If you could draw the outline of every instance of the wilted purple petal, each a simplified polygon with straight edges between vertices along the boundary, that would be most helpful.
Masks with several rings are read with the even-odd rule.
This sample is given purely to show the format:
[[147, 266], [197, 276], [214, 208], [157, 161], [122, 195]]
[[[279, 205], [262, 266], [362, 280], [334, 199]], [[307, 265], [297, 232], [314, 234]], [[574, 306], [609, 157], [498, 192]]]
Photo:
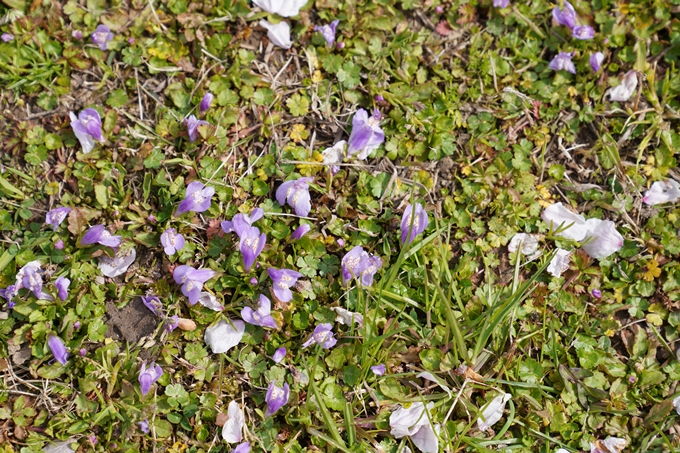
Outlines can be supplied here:
[[602, 297], [602, 294], [600, 290], [598, 289], [593, 289], [591, 292], [592, 296], [598, 299]]
[[[18, 289], [15, 285], [11, 285], [3, 289], [0, 289], [0, 297], [2, 297], [6, 299], [9, 303], [10, 304], [14, 304], [13, 299], [18, 293]], [[14, 305], [13, 305], [8, 308], [13, 308]]]
[[164, 327], [167, 332], [171, 332], [175, 330], [179, 325], [180, 320], [178, 316], [174, 315], [167, 319]]
[[23, 271], [24, 271], [23, 276], [21, 282], [21, 287], [26, 288], [32, 291], [37, 299], [43, 298], [42, 288], [43, 284], [42, 277], [39, 272], [39, 269], [35, 269], [34, 267], [24, 266]]
[[103, 255], [98, 258], [99, 263], [98, 266], [104, 276], [113, 278], [124, 274], [136, 259], [136, 248], [128, 248], [130, 249], [117, 250], [113, 258]]
[[497, 8], [507, 8], [509, 5], [509, 0], [494, 0], [493, 2], [493, 6]]
[[4, 42], [6, 43], [11, 41], [15, 38], [14, 37], [12, 34], [8, 33], [3, 33], [0, 38]]

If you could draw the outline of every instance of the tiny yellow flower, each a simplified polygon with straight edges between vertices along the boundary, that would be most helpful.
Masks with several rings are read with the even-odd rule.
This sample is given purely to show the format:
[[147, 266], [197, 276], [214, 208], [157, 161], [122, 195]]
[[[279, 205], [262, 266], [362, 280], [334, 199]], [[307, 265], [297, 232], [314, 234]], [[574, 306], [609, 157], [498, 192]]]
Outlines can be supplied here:
[[301, 142], [309, 137], [309, 133], [303, 124], [295, 124], [292, 128], [290, 135], [291, 139], [296, 142]]

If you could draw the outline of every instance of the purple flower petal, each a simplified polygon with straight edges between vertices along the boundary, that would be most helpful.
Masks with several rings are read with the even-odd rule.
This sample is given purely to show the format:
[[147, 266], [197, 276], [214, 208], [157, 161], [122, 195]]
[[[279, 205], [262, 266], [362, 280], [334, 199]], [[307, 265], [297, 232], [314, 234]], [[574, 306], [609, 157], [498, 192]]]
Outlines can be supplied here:
[[590, 65], [593, 71], [595, 72], [599, 72], [601, 68], [601, 65], [604, 60], [605, 56], [602, 52], [597, 52], [593, 54], [592, 54], [589, 60]]
[[140, 389], [143, 397], [148, 393], [152, 385], [162, 376], [163, 372], [162, 367], [155, 365], [153, 361], [147, 370], [146, 366], [146, 362], [143, 362], [140, 371], [138, 378], [140, 385]]
[[53, 227], [53, 231], [56, 231], [57, 229], [65, 219], [70, 212], [72, 208], [64, 207], [58, 207], [47, 212], [46, 217], [45, 223]]
[[175, 213], [175, 216], [179, 216], [189, 211], [196, 212], [202, 212], [206, 210], [210, 207], [212, 196], [214, 195], [215, 191], [213, 187], [207, 186], [198, 181], [194, 181], [187, 186], [185, 198], [179, 205]]
[[572, 30], [572, 36], [577, 39], [582, 40], [589, 40], [593, 38], [595, 33], [593, 28], [587, 25], [581, 26], [575, 26]]
[[194, 115], [190, 115], [189, 117], [184, 120], [185, 124], [187, 128], [187, 132], [189, 137], [189, 141], [193, 143], [198, 139], [198, 133], [199, 135], [198, 127], [202, 125], [210, 125], [207, 121], [197, 119]]
[[68, 278], [61, 276], [57, 278], [54, 284], [58, 291], [58, 296], [60, 300], [65, 301], [68, 297], [68, 289], [71, 282]]
[[185, 243], [184, 237], [180, 234], [177, 234], [174, 228], [170, 228], [161, 234], [161, 244], [163, 245], [165, 253], [169, 256], [175, 254], [179, 250], [180, 250], [184, 247]]
[[334, 46], [336, 38], [336, 28], [339, 23], [339, 20], [334, 20], [329, 24], [321, 26], [315, 26], [314, 30], [321, 33], [326, 41], [329, 48], [331, 48]]
[[273, 290], [276, 297], [278, 299], [282, 302], [289, 302], [293, 296], [289, 288], [293, 286], [302, 275], [298, 272], [287, 269], [282, 269], [268, 268], [268, 274], [273, 281]]
[[385, 364], [382, 364], [378, 365], [370, 367], [371, 370], [375, 375], [380, 376], [384, 375], [386, 371], [386, 367]]
[[92, 42], [96, 45], [103, 51], [108, 49], [108, 43], [113, 39], [114, 35], [106, 25], [100, 24], [93, 33], [91, 37]]
[[163, 310], [162, 311], [163, 304], [157, 296], [142, 296], [141, 299], [143, 303], [154, 315], [158, 316], [162, 316]]
[[272, 360], [276, 363], [280, 363], [285, 357], [287, 353], [287, 349], [284, 347], [282, 347], [277, 349], [274, 353], [272, 357]]
[[266, 416], [272, 415], [278, 411], [282, 407], [288, 403], [290, 390], [288, 384], [285, 382], [283, 388], [276, 386], [274, 382], [271, 382], [268, 389], [265, 399], [267, 405], [267, 409], [265, 415]]
[[69, 354], [64, 344], [60, 338], [54, 335], [49, 335], [47, 343], [55, 359], [56, 360], [63, 365], [66, 365]]
[[573, 29], [576, 25], [577, 15], [576, 17], [576, 12], [572, 5], [568, 1], [564, 1], [565, 6], [563, 10], [560, 10], [557, 6], [553, 9], [552, 13], [553, 17], [558, 24]]
[[205, 113], [210, 107], [211, 103], [213, 99], [213, 95], [212, 94], [208, 92], [203, 97], [200, 103], [199, 108], [199, 112], [201, 113]]
[[357, 158], [362, 160], [367, 158], [370, 153], [381, 145], [385, 138], [384, 133], [379, 124], [381, 117], [379, 112], [376, 108], [373, 115], [369, 118], [367, 111], [363, 109], [359, 109], [354, 116], [352, 122], [352, 131], [349, 137], [347, 155], [351, 156], [358, 153]]
[[332, 330], [333, 326], [329, 323], [324, 323], [317, 325], [312, 336], [301, 346], [304, 348], [308, 347], [313, 344], [318, 344], [324, 349], [329, 349], [333, 347], [337, 342], [333, 334]]
[[568, 52], [561, 52], [553, 58], [549, 65], [549, 68], [556, 71], [565, 70], [573, 74], [576, 74], [576, 69], [574, 64], [572, 61], [572, 53]]
[[[416, 236], [422, 233], [428, 227], [428, 216], [421, 204], [416, 203], [415, 208], [415, 215], [413, 215], [413, 207], [410, 203], [406, 208], [402, 217], [401, 224], [401, 241], [402, 245], [406, 243], [410, 244], [414, 240]], [[409, 230], [411, 234], [409, 236]]]
[[302, 224], [292, 233], [291, 238], [293, 240], [298, 240], [301, 238], [311, 230], [311, 226], [307, 224]]

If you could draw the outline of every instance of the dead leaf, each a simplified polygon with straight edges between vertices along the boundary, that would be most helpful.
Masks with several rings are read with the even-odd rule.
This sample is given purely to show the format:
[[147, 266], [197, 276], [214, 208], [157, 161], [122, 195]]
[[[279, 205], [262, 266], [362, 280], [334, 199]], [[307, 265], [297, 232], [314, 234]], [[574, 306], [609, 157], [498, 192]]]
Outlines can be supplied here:
[[68, 229], [73, 235], [78, 236], [84, 231], [87, 226], [87, 220], [83, 214], [78, 208], [74, 208], [69, 212], [68, 217]]

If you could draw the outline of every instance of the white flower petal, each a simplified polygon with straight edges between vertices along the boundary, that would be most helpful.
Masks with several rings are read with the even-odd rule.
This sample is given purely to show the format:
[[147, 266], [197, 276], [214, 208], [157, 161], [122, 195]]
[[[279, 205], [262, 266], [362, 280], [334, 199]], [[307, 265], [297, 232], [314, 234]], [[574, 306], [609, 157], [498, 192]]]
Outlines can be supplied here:
[[521, 243], [521, 253], [528, 256], [534, 254], [538, 249], [538, 247], [540, 236], [534, 234], [518, 233], [511, 239], [507, 249], [511, 252], [517, 252]]
[[41, 268], [41, 264], [39, 260], [35, 260], [25, 264], [17, 273], [15, 279], [15, 285], [17, 290], [23, 288], [23, 281], [25, 274], [26, 270], [30, 268], [38, 272]]
[[280, 47], [288, 50], [293, 44], [290, 34], [290, 25], [286, 22], [281, 22], [277, 24], [273, 24], [265, 20], [261, 20], [258, 24], [268, 30], [267, 35], [271, 42]]
[[440, 426], [438, 423], [434, 428], [428, 423], [420, 427], [417, 432], [416, 432], [410, 436], [411, 440], [420, 451], [424, 453], [436, 453], [439, 451], [438, 444], [438, 434], [440, 430]]
[[674, 405], [676, 411], [680, 416], [680, 395], [679, 395], [672, 400], [672, 404]]
[[611, 437], [607, 437], [602, 443], [603, 446], [608, 449], [610, 453], [620, 453], [626, 447], [628, 443], [625, 439], [621, 438]]
[[109, 277], [116, 277], [125, 273], [130, 266], [136, 259], [136, 250], [133, 248], [125, 251], [120, 251], [112, 258], [105, 256], [99, 257], [99, 267], [103, 275]]
[[231, 401], [228, 406], [228, 412], [227, 414], [229, 418], [223, 426], [222, 433], [223, 439], [229, 443], [238, 443], [242, 441], [243, 437], [242, 431], [245, 424], [245, 420], [243, 412], [236, 401]]
[[215, 311], [223, 311], [224, 307], [218, 302], [215, 296], [208, 292], [201, 292], [199, 297], [198, 302], [205, 307]]
[[307, 0], [252, 0], [255, 5], [268, 12], [278, 14], [284, 17], [297, 16], [300, 10], [307, 2]]
[[621, 84], [615, 87], [610, 90], [610, 97], [611, 101], [625, 102], [628, 101], [634, 92], [637, 86], [637, 73], [634, 71], [630, 71], [625, 74]]
[[581, 247], [590, 257], [598, 259], [607, 257], [618, 251], [623, 246], [624, 240], [620, 233], [617, 230], [614, 222], [608, 220], [592, 219], [587, 220], [588, 232], [585, 238], [589, 241]]
[[[412, 435], [418, 431], [422, 425], [429, 424], [429, 420], [425, 412], [426, 408], [421, 401], [412, 404], [408, 409], [400, 405], [390, 416], [389, 422], [391, 429], [390, 434], [398, 438]], [[431, 401], [427, 406], [428, 411], [435, 407]]]
[[222, 320], [213, 326], [207, 328], [204, 337], [206, 343], [211, 349], [213, 353], [221, 353], [226, 352], [240, 342], [243, 336], [245, 328], [245, 323], [241, 320], [230, 320], [231, 324], [223, 320]]
[[[80, 143], [84, 154], [91, 152], [95, 145], [94, 138], [90, 135], [79, 132], [74, 129], [73, 131]], [[75, 121], [79, 121], [73, 112], [69, 112], [69, 116], [72, 123]]]
[[507, 402], [511, 399], [511, 394], [506, 393], [496, 397], [486, 406], [482, 412], [483, 417], [479, 417], [477, 421], [478, 427], [481, 431], [485, 431], [499, 421], [501, 418]]
[[559, 233], [560, 236], [578, 241], [582, 241], [585, 237], [588, 231], [585, 218], [581, 215], [574, 213], [565, 207], [559, 202], [549, 206], [542, 211], [541, 218], [550, 226], [552, 223], [552, 231], [556, 230], [560, 227], [564, 228], [568, 225], [572, 226]]
[[552, 259], [547, 268], [548, 273], [549, 273], [555, 277], [560, 277], [562, 273], [569, 269], [570, 260], [571, 256], [571, 252], [563, 249], [558, 249], [556, 254]]
[[351, 325], [354, 323], [358, 325], [359, 327], [363, 326], [364, 320], [362, 315], [358, 313], [351, 312], [343, 308], [339, 307], [332, 307], [331, 309], [335, 311], [337, 315], [336, 322], [345, 325]]
[[649, 205], [653, 205], [670, 202], [673, 203], [680, 199], [680, 183], [670, 179], [665, 181], [656, 181], [645, 194], [643, 198], [643, 202]]
[[327, 148], [322, 152], [323, 162], [321, 162], [325, 165], [334, 165], [340, 163], [342, 160], [345, 152], [345, 148], [347, 143], [345, 140], [341, 140], [331, 147]]

